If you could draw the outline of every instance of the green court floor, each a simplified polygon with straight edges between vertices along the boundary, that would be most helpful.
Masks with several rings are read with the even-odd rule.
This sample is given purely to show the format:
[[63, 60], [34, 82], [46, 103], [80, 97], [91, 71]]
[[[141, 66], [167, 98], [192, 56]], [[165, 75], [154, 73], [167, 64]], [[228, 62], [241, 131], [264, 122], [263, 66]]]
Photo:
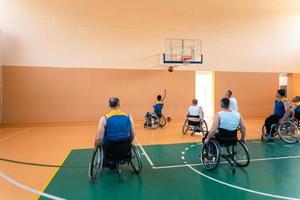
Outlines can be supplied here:
[[[95, 184], [89, 182], [88, 175], [88, 165], [92, 151], [91, 149], [77, 150], [73, 150], [63, 164], [51, 181], [44, 192], [61, 198], [70, 199], [109, 199], [113, 200], [120, 199], [142, 199], [146, 200], [161, 199], [189, 199], [252, 199], [300, 199], [300, 144], [287, 145], [280, 141], [267, 142], [253, 141], [248, 141], [247, 145], [250, 153], [251, 159], [250, 165], [244, 169], [237, 168], [234, 176], [230, 169], [230, 165], [226, 163], [222, 164], [214, 171], [207, 171], [201, 166], [198, 157], [201, 148], [201, 144], [195, 144], [187, 143], [181, 144], [163, 145], [143, 146], [144, 150], [151, 161], [147, 159], [141, 148], [138, 148], [142, 155], [144, 168], [140, 175], [134, 174], [129, 166], [123, 165], [123, 171], [124, 183], [119, 183], [117, 173], [108, 169], [104, 170], [99, 179]], [[152, 161], [153, 166], [149, 165]], [[41, 196], [40, 199], [46, 198]]]

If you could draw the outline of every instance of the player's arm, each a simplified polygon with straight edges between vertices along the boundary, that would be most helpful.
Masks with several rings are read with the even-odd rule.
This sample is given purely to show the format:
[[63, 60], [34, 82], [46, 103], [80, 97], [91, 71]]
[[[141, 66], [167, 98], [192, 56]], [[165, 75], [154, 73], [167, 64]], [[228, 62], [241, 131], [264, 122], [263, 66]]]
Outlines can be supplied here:
[[204, 120], [204, 112], [202, 107], [200, 105], [200, 115], [202, 120]]
[[281, 118], [280, 123], [282, 123], [287, 120], [291, 112], [290, 111], [290, 105], [289, 101], [285, 101], [284, 103], [285, 113], [283, 117]]
[[246, 128], [243, 117], [241, 115], [240, 117], [240, 124], [239, 124], [241, 129], [241, 133], [242, 137], [241, 135], [241, 140], [244, 141], [245, 140], [246, 132]]
[[98, 129], [96, 134], [95, 141], [95, 148], [99, 145], [100, 145], [103, 139], [105, 130], [106, 121], [105, 117], [101, 117], [101, 119], [99, 121]]
[[190, 114], [190, 106], [187, 111], [186, 117], [187, 119]]
[[135, 134], [134, 122], [132, 117], [130, 115], [129, 118], [130, 116], [131, 128], [131, 134], [132, 140], [134, 140]]
[[295, 111], [297, 107], [296, 105], [293, 105], [290, 110], [291, 114], [292, 114], [292, 118], [296, 117], [295, 116]]
[[219, 126], [220, 118], [218, 114], [216, 114], [214, 118], [214, 119], [212, 127], [209, 132], [204, 142], [205, 144], [208, 143], [208, 142], [210, 139], [211, 138], [214, 136]]
[[166, 96], [166, 89], [164, 89], [164, 94], [162, 98], [163, 102], [165, 100]]

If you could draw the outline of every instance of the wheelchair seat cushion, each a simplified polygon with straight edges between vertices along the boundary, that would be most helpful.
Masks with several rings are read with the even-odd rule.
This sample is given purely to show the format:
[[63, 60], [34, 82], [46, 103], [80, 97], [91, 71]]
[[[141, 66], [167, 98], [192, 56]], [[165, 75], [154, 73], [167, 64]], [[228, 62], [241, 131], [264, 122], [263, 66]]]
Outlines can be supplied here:
[[103, 146], [104, 155], [104, 159], [108, 161], [119, 162], [132, 159], [131, 158], [131, 138], [126, 140], [116, 141], [108, 140]]
[[216, 139], [222, 147], [223, 146], [229, 146], [236, 145], [238, 139], [237, 136], [237, 130], [232, 131], [225, 129], [219, 128], [218, 133], [216, 135]]

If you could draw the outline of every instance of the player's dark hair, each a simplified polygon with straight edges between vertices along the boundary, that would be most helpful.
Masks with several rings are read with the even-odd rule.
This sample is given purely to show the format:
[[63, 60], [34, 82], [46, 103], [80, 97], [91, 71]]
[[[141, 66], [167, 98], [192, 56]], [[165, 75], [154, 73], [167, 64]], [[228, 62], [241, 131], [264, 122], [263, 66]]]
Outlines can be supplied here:
[[109, 100], [109, 105], [111, 108], [115, 108], [115, 107], [119, 106], [120, 102], [119, 98], [115, 97], [111, 97]]

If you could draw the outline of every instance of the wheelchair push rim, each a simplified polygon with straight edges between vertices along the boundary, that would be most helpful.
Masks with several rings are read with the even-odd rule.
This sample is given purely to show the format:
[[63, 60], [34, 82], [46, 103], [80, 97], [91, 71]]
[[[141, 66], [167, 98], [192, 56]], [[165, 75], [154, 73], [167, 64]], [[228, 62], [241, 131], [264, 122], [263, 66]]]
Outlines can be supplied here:
[[97, 179], [101, 172], [103, 168], [103, 152], [102, 148], [98, 146], [95, 151], [94, 149], [93, 151], [91, 160], [89, 164], [89, 172], [88, 170], [89, 179], [93, 182]]
[[189, 130], [188, 119], [186, 119], [182, 128], [182, 133], [185, 135], [188, 131]]
[[298, 125], [296, 125], [290, 121], [288, 121], [281, 124], [279, 125], [278, 130], [278, 134], [281, 139], [285, 142], [289, 144], [293, 144], [299, 141], [299, 130], [297, 126]]
[[[235, 145], [228, 147], [227, 148], [228, 153], [232, 155], [232, 159], [235, 164], [240, 167], [244, 167], [248, 166], [250, 162], [250, 158], [249, 154], [248, 149], [244, 143], [238, 140], [236, 144], [237, 145]], [[229, 149], [231, 149], [231, 153], [230, 151]]]
[[139, 174], [140, 173], [142, 169], [142, 165], [141, 158], [140, 154], [136, 147], [133, 144], [131, 147], [131, 157], [130, 164], [132, 167], [133, 171], [137, 174]]
[[147, 120], [146, 124], [148, 128], [153, 129], [155, 129], [159, 127], [160, 120], [159, 119], [157, 116], [151, 115], [153, 116], [148, 117]]
[[201, 131], [203, 135], [203, 136], [208, 132], [208, 128], [207, 124], [205, 120], [201, 120], [201, 126], [200, 124], [201, 128]]
[[212, 140], [211, 140], [206, 144], [204, 144], [202, 149], [201, 152], [201, 162], [204, 168], [208, 170], [212, 170], [216, 168], [218, 165], [220, 161], [220, 149], [219, 145], [216, 141]]
[[166, 119], [162, 114], [161, 117], [159, 119], [159, 123], [161, 127], [164, 127], [166, 124]]

